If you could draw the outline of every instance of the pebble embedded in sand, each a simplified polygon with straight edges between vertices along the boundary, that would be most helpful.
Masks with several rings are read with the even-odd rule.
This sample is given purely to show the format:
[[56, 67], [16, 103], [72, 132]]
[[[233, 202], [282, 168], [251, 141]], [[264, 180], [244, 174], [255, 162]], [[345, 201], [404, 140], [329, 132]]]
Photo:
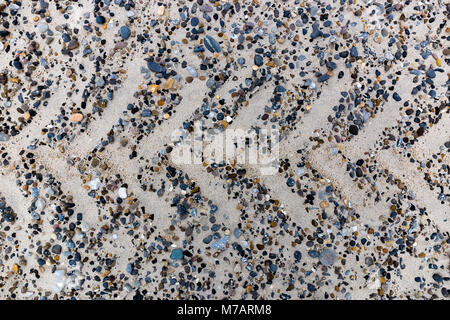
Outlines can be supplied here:
[[83, 120], [83, 115], [80, 113], [73, 113], [70, 118], [72, 122], [79, 122]]
[[120, 198], [125, 199], [127, 198], [127, 189], [123, 187], [122, 187], [118, 189], [118, 194]]

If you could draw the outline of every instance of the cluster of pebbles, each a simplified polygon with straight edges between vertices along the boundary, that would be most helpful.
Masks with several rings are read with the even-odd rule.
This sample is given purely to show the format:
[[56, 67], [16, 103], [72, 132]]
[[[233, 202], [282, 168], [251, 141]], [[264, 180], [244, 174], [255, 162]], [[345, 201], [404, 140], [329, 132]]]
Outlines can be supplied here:
[[[436, 126], [449, 128], [448, 75], [450, 28], [447, 24], [450, 7], [439, 1], [321, 1], [203, 0], [145, 1], [141, 0], [19, 1], [0, 0], [0, 253], [0, 297], [7, 299], [446, 299], [449, 295], [450, 193], [450, 136], [425, 160], [410, 150]], [[277, 129], [281, 146], [295, 145], [299, 134], [307, 136], [303, 145], [274, 164], [275, 178], [283, 187], [268, 184], [258, 171], [234, 161], [212, 161], [205, 159], [195, 167], [173, 163], [171, 152], [191, 136], [198, 121], [206, 131], [219, 133], [244, 122], [255, 129]], [[377, 155], [389, 149], [414, 167], [437, 205], [431, 207], [414, 194], [413, 187], [378, 161]], [[347, 182], [333, 181], [328, 172], [342, 169], [319, 165], [313, 155], [319, 149], [340, 160]], [[374, 134], [372, 145], [358, 145], [358, 157], [347, 155], [345, 145]], [[357, 206], [349, 197], [345, 183], [356, 187], [353, 198], [365, 199], [366, 207]], [[372, 126], [390, 112], [394, 121], [378, 123], [379, 133]], [[310, 114], [320, 107], [323, 122]], [[172, 140], [161, 135], [173, 130], [178, 133]], [[303, 127], [313, 127], [315, 132], [304, 132]]]

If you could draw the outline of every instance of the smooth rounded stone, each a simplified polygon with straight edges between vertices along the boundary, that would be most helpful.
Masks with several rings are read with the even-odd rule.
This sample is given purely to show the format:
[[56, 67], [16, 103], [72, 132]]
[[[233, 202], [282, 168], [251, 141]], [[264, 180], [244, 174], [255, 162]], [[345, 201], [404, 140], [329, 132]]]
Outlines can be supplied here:
[[71, 121], [76, 123], [82, 121], [83, 117], [84, 116], [80, 113], [75, 113], [70, 116]]
[[300, 251], [295, 251], [294, 253], [294, 257], [296, 261], [296, 262], [300, 262], [302, 257], [302, 255]]
[[319, 256], [319, 261], [324, 265], [329, 266], [334, 264], [337, 260], [337, 256], [334, 250], [328, 249], [326, 249], [322, 251]]
[[0, 132], [0, 142], [5, 142], [9, 140], [10, 136], [8, 134]]
[[171, 253], [170, 258], [173, 260], [179, 260], [183, 259], [184, 255], [183, 256], [183, 252], [181, 248], [176, 248], [178, 249], [173, 249]]
[[44, 210], [44, 209], [46, 205], [46, 201], [44, 199], [40, 198], [38, 198], [35, 203], [36, 210], [40, 211]]
[[64, 270], [56, 270], [54, 273], [54, 279], [55, 279], [52, 285], [52, 290], [57, 293], [61, 292], [64, 288], [66, 285], [67, 278], [66, 275], [66, 271]]
[[204, 42], [205, 46], [209, 51], [213, 53], [215, 52], [219, 53], [221, 52], [221, 48], [220, 46], [215, 39], [208, 35], [206, 37], [205, 35]]
[[315, 250], [310, 250], [312, 251], [308, 251], [308, 255], [312, 258], [316, 258], [319, 257], [319, 253]]
[[151, 110], [149, 109], [144, 109], [143, 111], [142, 109], [141, 116], [144, 117], [150, 117], [151, 115]]
[[443, 279], [441, 275], [436, 273], [435, 274], [434, 273], [432, 277], [433, 279], [433, 280], [439, 283], [442, 283], [443, 281]]
[[83, 221], [80, 226], [82, 232], [88, 232], [90, 228], [90, 225], [87, 223]]
[[192, 26], [194, 27], [198, 25], [199, 21], [200, 20], [196, 17], [193, 17], [191, 20], [191, 26]]
[[38, 25], [38, 28], [39, 32], [43, 33], [47, 32], [49, 28], [47, 24], [43, 23], [43, 24]]
[[212, 78], [209, 78], [206, 83], [206, 85], [208, 88], [212, 88], [215, 84], [216, 81]]
[[13, 65], [16, 69], [21, 70], [23, 69], [23, 67], [22, 63], [18, 60], [14, 60], [13, 63]]
[[429, 69], [426, 73], [426, 75], [430, 78], [435, 78], [436, 76], [436, 74], [434, 70], [433, 69]]
[[357, 135], [359, 131], [359, 128], [355, 125], [350, 125], [349, 130], [350, 133], [354, 135]]
[[373, 258], [371, 257], [366, 257], [365, 260], [365, 264], [368, 266], [372, 266], [373, 264]]
[[78, 48], [79, 47], [79, 43], [78, 40], [74, 40], [76, 39], [72, 40], [71, 40], [68, 45], [68, 49], [70, 50], [74, 50]]
[[330, 77], [329, 75], [325, 73], [325, 74], [320, 75], [318, 79], [318, 82], [323, 82], [327, 81]]
[[201, 6], [200, 4], [199, 10], [202, 12], [209, 13], [213, 11], [213, 7], [210, 6], [206, 4], [202, 4]]
[[120, 198], [125, 199], [127, 198], [127, 189], [123, 187], [122, 187], [118, 189], [118, 194]]
[[192, 77], [196, 78], [198, 75], [198, 73], [195, 68], [191, 66], [187, 66], [187, 70]]
[[245, 62], [245, 58], [241, 57], [237, 59], [237, 63], [240, 65], [243, 65]]
[[256, 54], [254, 58], [254, 64], [258, 66], [262, 66], [263, 64], [263, 59], [261, 55]]
[[60, 254], [62, 250], [62, 247], [60, 245], [56, 244], [52, 247], [51, 252], [55, 254]]
[[97, 16], [96, 19], [96, 23], [99, 24], [103, 24], [107, 21], [106, 20], [103, 16]]
[[40, 220], [41, 218], [41, 217], [38, 213], [34, 212], [32, 212], [31, 215], [32, 219], [36, 221]]
[[394, 100], [398, 102], [402, 100], [400, 96], [396, 91], [393, 95]]
[[114, 47], [114, 49], [122, 49], [127, 47], [127, 43], [123, 41], [116, 43]]
[[90, 188], [92, 190], [98, 190], [100, 187], [101, 183], [99, 178], [96, 178], [92, 180], [87, 183], [87, 184]]
[[121, 26], [119, 30], [119, 34], [123, 40], [124, 40], [128, 39], [131, 35], [131, 30], [126, 26]]

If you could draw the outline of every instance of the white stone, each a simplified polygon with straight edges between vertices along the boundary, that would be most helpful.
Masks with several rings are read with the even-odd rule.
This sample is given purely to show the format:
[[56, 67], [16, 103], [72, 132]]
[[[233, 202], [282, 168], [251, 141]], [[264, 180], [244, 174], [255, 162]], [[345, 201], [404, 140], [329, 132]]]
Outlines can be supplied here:
[[118, 189], [118, 194], [120, 198], [125, 199], [127, 198], [127, 192], [126, 188], [122, 187]]
[[100, 184], [100, 179], [98, 178], [96, 178], [92, 180], [87, 183], [87, 184], [90, 188], [92, 190], [98, 190], [100, 188], [101, 182]]
[[44, 199], [40, 198], [35, 202], [36, 210], [40, 211], [44, 210], [44, 209], [46, 205], [46, 203]]

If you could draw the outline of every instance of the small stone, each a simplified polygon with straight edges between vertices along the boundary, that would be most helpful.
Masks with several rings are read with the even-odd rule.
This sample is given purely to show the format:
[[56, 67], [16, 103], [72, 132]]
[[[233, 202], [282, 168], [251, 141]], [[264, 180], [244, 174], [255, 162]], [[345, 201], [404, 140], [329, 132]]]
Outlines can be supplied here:
[[165, 7], [163, 6], [159, 6], [157, 12], [158, 15], [161, 16], [163, 15], [165, 11]]
[[195, 68], [191, 66], [187, 66], [187, 70], [192, 77], [196, 78], [198, 75], [198, 73]]
[[433, 69], [429, 69], [426, 74], [429, 78], [435, 78], [436, 76], [436, 74], [434, 70]]
[[127, 198], [127, 189], [123, 187], [122, 187], [118, 189], [118, 194], [120, 198], [125, 199]]
[[327, 81], [330, 77], [329, 75], [325, 73], [325, 74], [320, 75], [318, 79], [319, 82], [323, 82]]
[[358, 135], [359, 130], [357, 126], [355, 125], [350, 125], [349, 130], [350, 133], [354, 135]]
[[119, 30], [119, 34], [123, 40], [125, 40], [129, 38], [131, 34], [131, 33], [130, 29], [126, 26], [121, 26]]
[[62, 250], [62, 247], [60, 245], [56, 244], [52, 247], [52, 250], [51, 248], [52, 253], [56, 254], [60, 254]]
[[263, 59], [260, 55], [256, 54], [254, 58], [254, 64], [258, 66], [262, 66], [263, 64]]
[[87, 184], [90, 188], [92, 190], [98, 190], [100, 187], [101, 183], [99, 178], [96, 178], [92, 180], [87, 183]]
[[393, 95], [394, 100], [398, 102], [401, 101], [401, 97], [400, 96], [396, 91]]
[[221, 52], [221, 48], [220, 46], [215, 39], [208, 35], [206, 37], [205, 35], [204, 42], [205, 46], [209, 51], [213, 53], [215, 52], [219, 53]]
[[0, 132], [0, 142], [5, 142], [9, 140], [10, 136], [7, 134]]
[[99, 24], [103, 24], [107, 21], [106, 20], [103, 16], [97, 16], [96, 19], [96, 23]]
[[43, 23], [44, 24], [40, 24], [38, 27], [39, 32], [43, 33], [47, 32], [49, 28], [47, 24]]
[[173, 260], [179, 260], [183, 259], [183, 252], [181, 248], [177, 248], [177, 249], [172, 250], [170, 257]]
[[75, 40], [71, 40], [68, 45], [68, 49], [70, 50], [74, 50], [78, 48], [79, 47], [79, 43], [78, 40], [74, 39]]
[[336, 262], [337, 258], [336, 252], [330, 249], [326, 249], [320, 253], [319, 257], [319, 261], [324, 265], [328, 266], [332, 265]]
[[163, 73], [167, 70], [164, 67], [157, 63], [152, 61], [149, 61], [147, 65], [150, 70], [156, 73]]
[[82, 121], [83, 117], [84, 116], [80, 113], [75, 113], [73, 114], [72, 114], [70, 118], [72, 122], [78, 122]]
[[44, 199], [40, 198], [36, 200], [35, 205], [37, 211], [41, 211], [44, 210], [44, 209], [46, 205], [46, 201]]

